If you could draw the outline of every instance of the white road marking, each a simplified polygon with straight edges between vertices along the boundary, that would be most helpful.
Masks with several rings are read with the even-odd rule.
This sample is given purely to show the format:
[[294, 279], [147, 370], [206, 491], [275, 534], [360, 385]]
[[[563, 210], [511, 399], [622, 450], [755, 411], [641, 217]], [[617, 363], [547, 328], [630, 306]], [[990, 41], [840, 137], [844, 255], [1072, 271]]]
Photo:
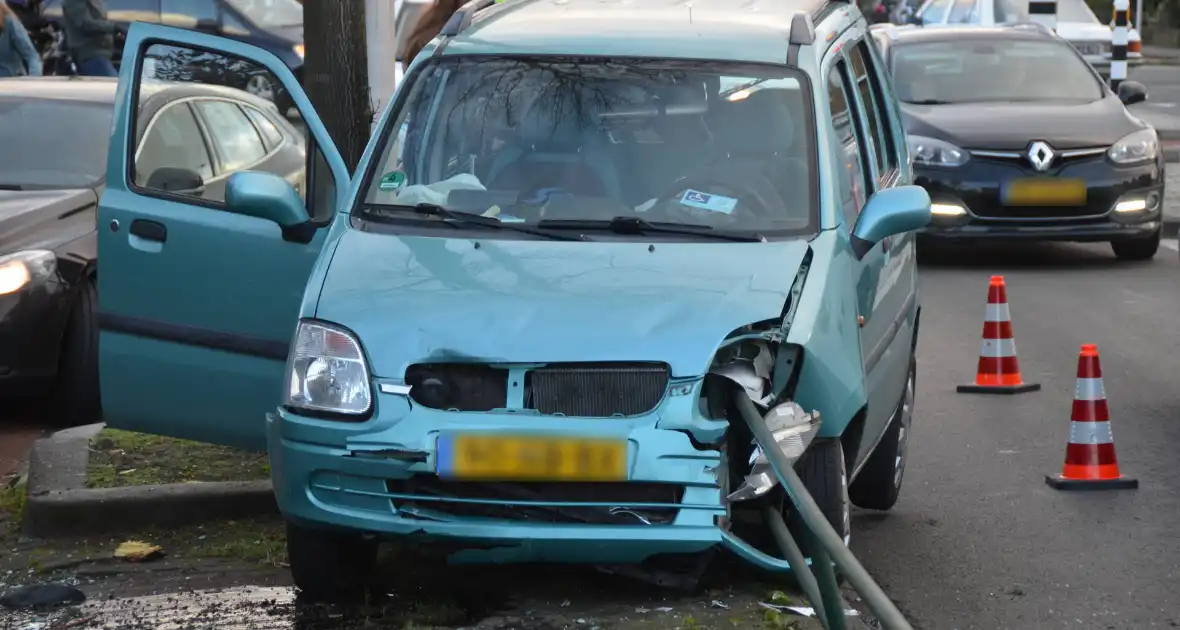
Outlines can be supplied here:
[[1180, 242], [1176, 239], [1161, 239], [1161, 246], [1165, 248], [1169, 249], [1173, 251], [1180, 251]]

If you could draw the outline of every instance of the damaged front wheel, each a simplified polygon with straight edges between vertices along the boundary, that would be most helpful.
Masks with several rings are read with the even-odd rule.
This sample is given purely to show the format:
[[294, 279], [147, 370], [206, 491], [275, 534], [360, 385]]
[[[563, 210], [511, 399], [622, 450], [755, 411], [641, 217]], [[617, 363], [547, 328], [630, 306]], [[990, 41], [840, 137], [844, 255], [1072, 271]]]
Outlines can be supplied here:
[[[823, 439], [814, 441], [795, 467], [796, 472], [812, 497], [831, 525], [847, 545], [850, 539], [851, 522], [851, 504], [848, 491], [848, 476], [844, 453], [841, 442], [837, 439]], [[797, 512], [789, 507], [789, 499], [784, 497], [784, 516], [793, 531], [803, 531]]]

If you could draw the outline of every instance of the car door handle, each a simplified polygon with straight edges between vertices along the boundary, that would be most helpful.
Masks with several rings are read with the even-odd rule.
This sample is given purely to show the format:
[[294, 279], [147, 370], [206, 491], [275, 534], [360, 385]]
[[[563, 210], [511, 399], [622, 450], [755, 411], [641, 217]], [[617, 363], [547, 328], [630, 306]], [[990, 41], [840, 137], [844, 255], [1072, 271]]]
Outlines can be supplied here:
[[137, 219], [132, 222], [130, 229], [130, 234], [143, 239], [162, 243], [167, 240], [167, 229], [162, 223], [141, 219]]

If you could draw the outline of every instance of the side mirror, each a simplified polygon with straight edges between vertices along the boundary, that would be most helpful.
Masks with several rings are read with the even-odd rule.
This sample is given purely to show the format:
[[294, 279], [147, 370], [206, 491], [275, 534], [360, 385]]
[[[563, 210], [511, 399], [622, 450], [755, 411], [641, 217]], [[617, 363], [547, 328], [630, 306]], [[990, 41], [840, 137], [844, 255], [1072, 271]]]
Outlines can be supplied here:
[[925, 188], [911, 185], [885, 189], [874, 194], [863, 207], [852, 233], [852, 248], [858, 260], [864, 257], [874, 245], [886, 237], [919, 229], [928, 225], [931, 220], [931, 200]]
[[284, 240], [302, 243], [310, 242], [317, 228], [310, 222], [310, 218], [299, 194], [288, 181], [272, 173], [252, 171], [242, 171], [233, 174], [227, 180], [225, 192], [225, 202], [228, 211], [243, 215], [269, 220], [281, 226]]
[[200, 197], [204, 192], [204, 183], [200, 174], [189, 169], [178, 167], [161, 167], [156, 169], [150, 174], [146, 183], [146, 188], [171, 193]]
[[1128, 106], [1146, 101], [1148, 97], [1146, 86], [1138, 81], [1125, 80], [1119, 84], [1118, 91], [1118, 96], [1124, 105]]

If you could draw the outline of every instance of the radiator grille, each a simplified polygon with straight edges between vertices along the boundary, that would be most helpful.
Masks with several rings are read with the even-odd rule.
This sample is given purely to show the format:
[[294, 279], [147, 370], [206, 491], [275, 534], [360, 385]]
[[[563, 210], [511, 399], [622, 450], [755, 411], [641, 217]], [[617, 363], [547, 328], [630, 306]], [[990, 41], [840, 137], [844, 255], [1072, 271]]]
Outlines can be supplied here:
[[569, 364], [548, 366], [530, 371], [526, 377], [526, 406], [548, 415], [562, 415], [588, 417], [629, 416], [646, 413], [655, 408], [664, 397], [670, 377], [668, 365], [653, 363], [620, 363], [616, 364]]

